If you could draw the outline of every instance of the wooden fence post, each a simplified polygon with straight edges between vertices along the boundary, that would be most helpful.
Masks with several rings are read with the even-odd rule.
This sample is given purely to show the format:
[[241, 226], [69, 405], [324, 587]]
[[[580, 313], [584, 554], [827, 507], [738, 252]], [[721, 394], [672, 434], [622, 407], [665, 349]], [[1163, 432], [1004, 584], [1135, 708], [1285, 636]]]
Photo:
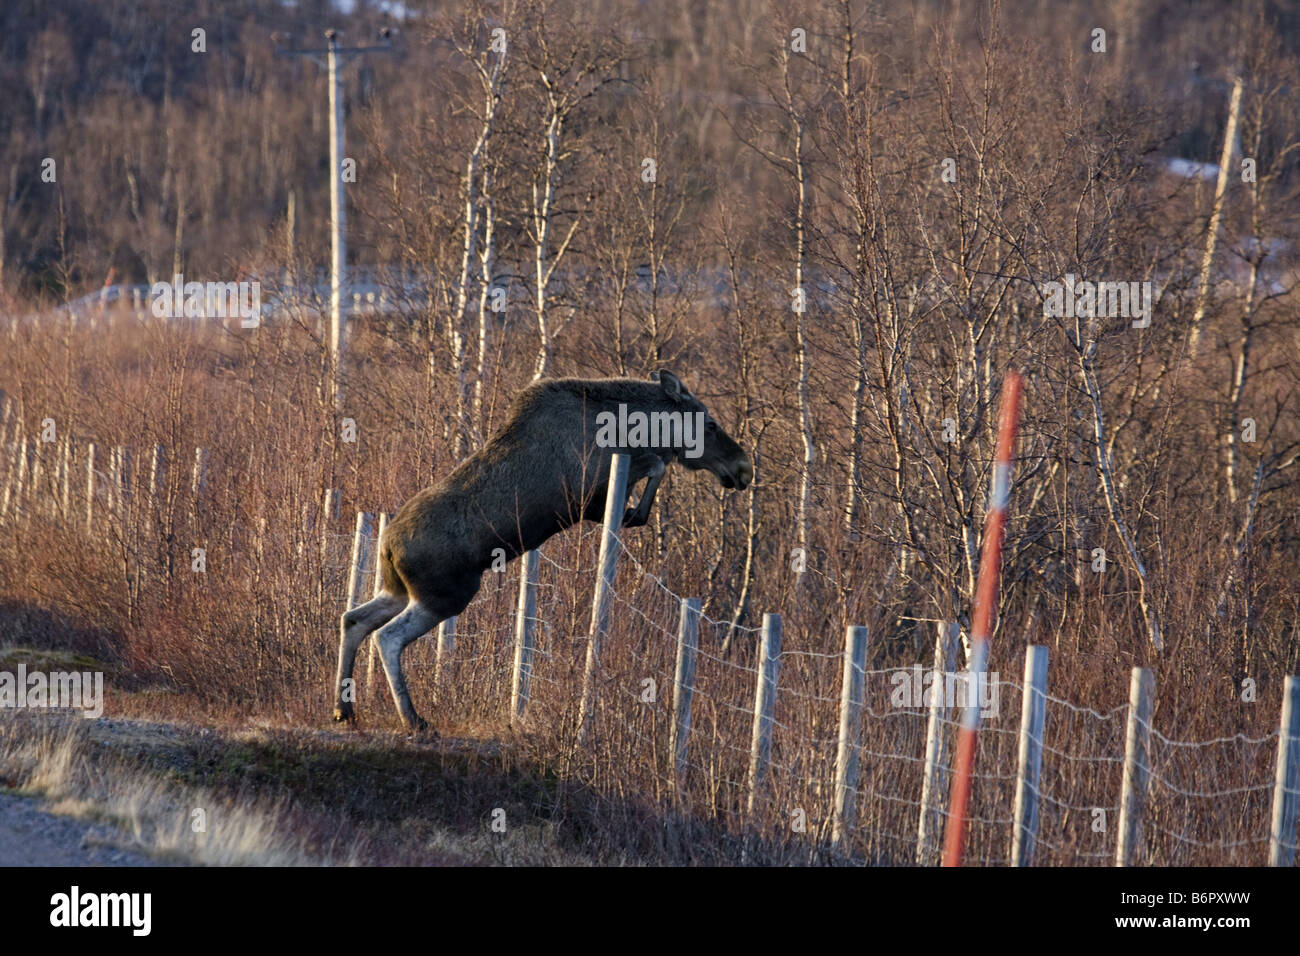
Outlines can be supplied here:
[[933, 865], [938, 859], [938, 846], [932, 846], [933, 836], [943, 832], [941, 800], [947, 789], [945, 746], [945, 729], [949, 708], [946, 690], [948, 674], [957, 671], [957, 652], [961, 630], [959, 623], [938, 621], [934, 659], [934, 673], [935, 683], [931, 685], [920, 811], [917, 838], [917, 863], [924, 866]]
[[88, 535], [93, 528], [95, 494], [96, 490], [95, 483], [95, 468], [96, 444], [90, 441], [87, 445], [86, 501], [86, 528]]
[[702, 606], [700, 598], [684, 598], [681, 603], [673, 693], [673, 717], [669, 730], [669, 752], [672, 763], [673, 786], [676, 794], [681, 795], [687, 771], [689, 738], [691, 722], [691, 709], [696, 671], [696, 654], [698, 643], [698, 629]]
[[1046, 694], [1048, 667], [1048, 647], [1030, 644], [1026, 649], [1018, 759], [1017, 783], [1014, 807], [1011, 865], [1018, 867], [1032, 865], [1038, 827], [1038, 802], [1046, 706]]
[[26, 509], [27, 487], [29, 483], [28, 472], [28, 441], [24, 435], [19, 445], [18, 467], [13, 500], [15, 517], [25, 517]]
[[63, 452], [66, 435], [49, 444], [49, 455], [51, 460], [48, 466], [48, 513], [53, 517], [59, 517], [62, 499]]
[[206, 488], [208, 468], [208, 452], [206, 448], [195, 448], [194, 460], [192, 470], [191, 485], [192, 497], [196, 503]]
[[68, 434], [62, 438], [60, 480], [60, 495], [61, 517], [65, 520], [71, 520], [71, 488], [72, 482], [71, 475], [73, 464], [72, 440]]
[[137, 463], [135, 455], [131, 447], [121, 445], [121, 505], [125, 513], [135, 505], [138, 490]]
[[595, 708], [595, 678], [600, 640], [608, 626], [608, 603], [615, 576], [620, 545], [618, 536], [627, 499], [627, 480], [630, 460], [627, 455], [613, 454], [610, 465], [598, 566], [599, 574], [596, 583], [584, 672], [580, 714], [579, 742], [584, 744], [588, 740]]
[[0, 451], [6, 455], [5, 466], [5, 472], [3, 486], [0, 492], [0, 518], [6, 517], [8, 513], [16, 467], [16, 445], [12, 447], [5, 445], [0, 445]]
[[41, 513], [51, 517], [57, 516], [60, 494], [61, 438], [53, 442], [40, 442], [39, 459], [42, 469], [41, 486], [37, 489], [41, 499]]
[[527, 551], [521, 556], [519, 586], [515, 625], [515, 648], [513, 670], [511, 705], [511, 720], [517, 721], [523, 718], [530, 696], [531, 677], [535, 643], [539, 557], [537, 551]]
[[377, 517], [374, 541], [374, 563], [372, 597], [378, 597], [383, 593], [384, 589], [380, 560], [380, 547], [385, 530], [392, 515], [385, 512], [380, 512]]
[[164, 450], [161, 444], [154, 444], [151, 458], [148, 491], [148, 495], [151, 511], [156, 511], [156, 502], [164, 480], [166, 463]]
[[751, 741], [751, 753], [748, 780], [748, 812], [753, 812], [770, 760], [773, 718], [782, 641], [782, 620], [780, 614], [764, 614], [763, 621]]
[[118, 508], [119, 497], [117, 493], [119, 469], [118, 454], [121, 446], [107, 446], [108, 456], [106, 469], [105, 510], [107, 519], [111, 521]]
[[4, 518], [7, 514], [11, 492], [15, 466], [15, 455], [5, 443], [0, 442], [0, 453], [5, 454], [5, 468], [3, 484], [0, 488], [0, 518]]
[[38, 497], [38, 509], [41, 514], [52, 517], [56, 514], [58, 498], [58, 474], [60, 451], [59, 443], [41, 441], [37, 447], [37, 462], [40, 468], [36, 490]]
[[1135, 667], [1132, 671], [1130, 691], [1129, 713], [1127, 722], [1125, 760], [1123, 772], [1116, 859], [1116, 866], [1123, 867], [1131, 865], [1137, 846], [1142, 805], [1145, 794], [1149, 769], [1148, 761], [1151, 717], [1153, 708], [1154, 676], [1150, 669]]
[[[372, 597], [379, 597], [383, 592], [383, 583], [380, 565], [381, 544], [383, 535], [390, 517], [388, 513], [380, 512], [377, 519], [374, 543], [374, 571]], [[367, 659], [366, 680], [367, 688], [372, 688], [378, 654], [377, 641], [372, 634], [371, 638], [366, 642], [368, 646]]]
[[364, 603], [362, 588], [364, 569], [369, 561], [370, 545], [370, 534], [373, 518], [371, 514], [359, 511], [356, 516], [346, 595], [345, 611]]
[[42, 487], [45, 477], [44, 473], [43, 450], [45, 443], [39, 436], [32, 442], [32, 449], [30, 473], [28, 484], [30, 501], [31, 505], [30, 510], [33, 515], [38, 515], [46, 513], [46, 496]]
[[265, 516], [258, 518], [256, 524], [256, 533], [254, 541], [255, 571], [254, 582], [261, 576], [265, 563], [265, 546], [268, 524]]
[[1273, 799], [1270, 838], [1269, 865], [1276, 867], [1289, 867], [1294, 864], [1297, 838], [1297, 817], [1300, 806], [1300, 677], [1287, 676], [1285, 680], [1280, 722], [1278, 751]]
[[24, 435], [15, 443], [12, 459], [6, 475], [6, 484], [3, 501], [0, 505], [0, 517], [7, 517], [12, 506], [15, 516], [21, 512], [22, 506], [22, 490], [23, 478], [26, 467], [26, 439]]
[[437, 634], [434, 679], [435, 699], [441, 690], [442, 675], [444, 660], [449, 661], [454, 652], [457, 617], [451, 617], [438, 624]]
[[840, 713], [836, 766], [835, 799], [832, 826], [832, 847], [839, 850], [847, 833], [852, 828], [857, 792], [857, 782], [868, 635], [868, 627], [849, 625], [846, 630], [841, 690]]
[[119, 445], [114, 447], [112, 460], [111, 485], [110, 490], [113, 496], [113, 509], [115, 513], [125, 519], [127, 507], [127, 499], [130, 492], [129, 477], [129, 452], [127, 448]]
[[134, 505], [137, 495], [136, 459], [131, 447], [119, 445], [120, 457], [119, 504], [125, 516]]

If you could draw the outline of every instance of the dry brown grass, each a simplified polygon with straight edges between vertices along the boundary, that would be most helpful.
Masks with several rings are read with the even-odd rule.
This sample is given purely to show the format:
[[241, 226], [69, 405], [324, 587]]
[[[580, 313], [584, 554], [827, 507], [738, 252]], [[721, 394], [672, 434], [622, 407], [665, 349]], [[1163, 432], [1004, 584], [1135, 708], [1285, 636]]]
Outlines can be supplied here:
[[[816, 862], [852, 859], [913, 863], [925, 714], [888, 707], [888, 668], [929, 661], [932, 629], [900, 616], [907, 595], [883, 588], [891, 550], [870, 541], [847, 548], [831, 519], [817, 525], [823, 549], [810, 583], [796, 591], [787, 561], [790, 539], [772, 482], [760, 469], [763, 533], [747, 627], [756, 627], [758, 610], [781, 610], [786, 632], [771, 781], [753, 814], [745, 809], [755, 636], [746, 630], [731, 658], [719, 656], [726, 625], [703, 626], [687, 790], [675, 801], [665, 755], [678, 594], [702, 595], [711, 618], [729, 617], [744, 549], [740, 505], [705, 478], [675, 477], [653, 527], [626, 535], [633, 563], [624, 561], [602, 667], [595, 747], [576, 749], [573, 731], [597, 543], [591, 530], [569, 532], [544, 548], [538, 660], [530, 718], [517, 734], [508, 726], [512, 624], [517, 574], [491, 575], [460, 622], [456, 651], [435, 686], [433, 641], [408, 649], [408, 671], [417, 704], [452, 738], [496, 740], [482, 781], [468, 765], [455, 783], [393, 772], [394, 785], [415, 786], [408, 822], [432, 787], [439, 819], [461, 821], [461, 837], [443, 839], [432, 820], [421, 852], [503, 861]], [[0, 375], [29, 435], [48, 416], [74, 441], [74, 476], [84, 476], [86, 442], [133, 449], [135, 493], [115, 516], [100, 502], [88, 535], [80, 480], [68, 514], [39, 494], [0, 529], [0, 586], [9, 644], [90, 654], [110, 667], [110, 711], [239, 727], [252, 717], [282, 728], [321, 726], [328, 716], [351, 522], [355, 510], [394, 510], [407, 495], [450, 467], [438, 379], [425, 383], [421, 349], [410, 336], [360, 328], [354, 333], [348, 411], [360, 425], [358, 445], [338, 442], [317, 388], [319, 341], [300, 329], [265, 327], [252, 335], [123, 322], [97, 331], [32, 325], [6, 344]], [[1204, 610], [1217, 585], [1212, 564], [1199, 553], [1205, 525], [1170, 514], [1162, 520], [1167, 565], [1186, 572], [1165, 606], [1172, 651], [1150, 659], [1130, 592], [1087, 581], [1092, 593], [1038, 593], [1034, 621], [1019, 617], [1031, 593], [1021, 586], [1005, 601], [992, 665], [1005, 679], [1001, 716], [985, 729], [975, 796], [971, 859], [992, 863], [1007, 858], [1022, 648], [1029, 641], [1052, 647], [1048, 728], [1041, 863], [1106, 863], [1113, 846], [1128, 664], [1152, 663], [1158, 670], [1156, 728], [1175, 741], [1273, 733], [1282, 674], [1295, 670], [1295, 648], [1273, 622], [1285, 621], [1296, 596], [1280, 586], [1289, 560], [1286, 549], [1251, 556], [1255, 622], [1246, 629], [1247, 659], [1260, 687], [1258, 704], [1240, 702], [1216, 657], [1232, 653], [1202, 642]], [[1142, 853], [1152, 863], [1260, 863], [1268, 793], [1196, 797], [1270, 781], [1273, 742], [1234, 741], [1189, 752], [1158, 741], [1150, 828]], [[73, 745], [51, 740], [30, 759], [55, 799], [76, 800], [87, 785], [155, 851], [204, 853], [209, 860], [291, 859], [299, 850], [271, 839], [277, 803], [230, 822], [210, 851], [194, 845], [179, 822], [157, 819], [166, 793], [131, 778], [120, 786], [89, 773]], [[857, 827], [843, 854], [827, 848], [843, 627], [867, 622], [872, 638]], [[465, 842], [467, 814], [478, 825], [493, 795], [531, 778], [523, 805], [531, 829], [514, 849]], [[360, 709], [366, 762], [396, 742], [396, 720], [380, 680], [366, 684], [363, 654]], [[157, 442], [171, 465], [153, 502], [142, 492], [149, 450]], [[341, 768], [332, 793], [355, 823], [386, 805], [352, 797]], [[195, 502], [188, 467], [197, 446], [209, 451], [208, 483]], [[319, 505], [326, 488], [342, 490], [342, 519], [321, 529]], [[278, 800], [300, 792], [267, 770], [265, 784]], [[357, 825], [371, 839], [401, 842], [397, 830]], [[207, 573], [190, 571], [190, 548], [207, 549]], [[1093, 832], [1091, 808], [1108, 808], [1107, 832]], [[808, 815], [807, 833], [789, 827], [796, 807]], [[514, 385], [503, 379], [490, 396], [500, 406]], [[641, 700], [645, 678], [656, 681], [655, 701]], [[391, 793], [381, 772], [365, 779]]]

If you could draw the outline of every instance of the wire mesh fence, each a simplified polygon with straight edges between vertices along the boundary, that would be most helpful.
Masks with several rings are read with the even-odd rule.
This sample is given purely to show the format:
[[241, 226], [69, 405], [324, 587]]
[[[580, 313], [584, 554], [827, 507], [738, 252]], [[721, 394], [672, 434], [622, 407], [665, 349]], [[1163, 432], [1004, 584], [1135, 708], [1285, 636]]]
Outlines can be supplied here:
[[[763, 629], [698, 615], [691, 674], [679, 675], [684, 600], [616, 533], [620, 563], [608, 592], [609, 621], [592, 676], [592, 739], [582, 743], [580, 714], [602, 529], [588, 526], [549, 540], [537, 554], [529, 664], [519, 664], [520, 590], [527, 585], [514, 562], [485, 573], [479, 594], [461, 616], [408, 648], [405, 661], [410, 691], [444, 722], [496, 734], [513, 723], [519, 741], [602, 793], [658, 807], [735, 840], [742, 859], [932, 865], [938, 861], [947, 818], [948, 773], [962, 711], [951, 689], [956, 676], [921, 665], [880, 669], [848, 667], [836, 635], [787, 631], [769, 672], [759, 652]], [[1043, 692], [1040, 772], [1031, 778], [1021, 764], [1023, 683], [990, 673], [977, 705], [984, 709], [969, 813], [968, 864], [1008, 865], [1016, 827], [1032, 827], [1034, 865], [1111, 865], [1115, 863], [1130, 718], [1128, 703], [1101, 711]], [[1144, 751], [1136, 758], [1142, 781], [1133, 863], [1148, 865], [1251, 865], [1295, 859], [1296, 768], [1279, 773], [1279, 756], [1297, 749], [1291, 734], [1233, 735], [1198, 741], [1174, 740], [1146, 722]], [[176, 499], [198, 514], [209, 479], [202, 451], [170, 468], [166, 456], [105, 449], [83, 440], [42, 448], [10, 434], [4, 450], [0, 503], [6, 526], [88, 526], [141, 566], [191, 560], [190, 549], [176, 544]], [[290, 558], [318, 595], [320, 619], [332, 620], [376, 591], [377, 522], [362, 519], [351, 530], [329, 491], [318, 504], [288, 513], [250, 511], [234, 522], [209, 530], [255, 593], [265, 566]], [[280, 596], [268, 593], [258, 637], [258, 661], [280, 657], [323, 681], [332, 668], [333, 633], [303, 643], [281, 619]], [[388, 707], [382, 670], [373, 664], [360, 675], [361, 707]], [[861, 678], [860, 714], [847, 734], [841, 717], [849, 671]], [[770, 724], [755, 715], [764, 674], [775, 675]], [[1031, 824], [1016, 823], [1017, 785], [1029, 793], [1036, 812]], [[855, 756], [855, 775], [846, 780], [843, 753]], [[770, 732], [770, 745], [758, 748], [759, 728]]]
[[[738, 654], [725, 658], [719, 650], [732, 624], [700, 615], [684, 772], [678, 772], [670, 746], [675, 670], [683, 599], [623, 547], [624, 561], [611, 592], [612, 613], [596, 672], [596, 727], [588, 774], [616, 789], [639, 787], [642, 796], [736, 830], [777, 856], [903, 864], [938, 862], [947, 815], [945, 767], [930, 803], [922, 804], [930, 702], [921, 688], [952, 681], [921, 667], [864, 670], [857, 781], [851, 792], [854, 826], [832, 847], [844, 654], [825, 650], [824, 635], [787, 635], [780, 655], [770, 754], [761, 783], [755, 783], [752, 739], [760, 666]], [[1152, 728], [1137, 863], [1157, 865], [1258, 865], [1266, 861], [1279, 733], [1198, 741], [1173, 741]], [[1114, 865], [1129, 705], [1102, 712], [1047, 694], [1040, 776], [1030, 786], [1038, 806], [1034, 865]], [[537, 586], [538, 647], [525, 726], [531, 734], [563, 744], [575, 741], [599, 532], [591, 528], [547, 545]], [[511, 575], [494, 575], [457, 627], [456, 661], [426, 693], [455, 719], [505, 718], [512, 680], [513, 610], [518, 584]], [[1018, 765], [1022, 684], [989, 674], [969, 821], [969, 865], [1010, 864], [1015, 790], [1024, 770]], [[952, 755], [961, 709], [950, 705], [938, 718], [939, 753]], [[417, 656], [429, 681], [433, 641]], [[745, 627], [739, 645], [757, 643], [760, 629]], [[461, 641], [462, 626], [470, 629], [474, 639]]]

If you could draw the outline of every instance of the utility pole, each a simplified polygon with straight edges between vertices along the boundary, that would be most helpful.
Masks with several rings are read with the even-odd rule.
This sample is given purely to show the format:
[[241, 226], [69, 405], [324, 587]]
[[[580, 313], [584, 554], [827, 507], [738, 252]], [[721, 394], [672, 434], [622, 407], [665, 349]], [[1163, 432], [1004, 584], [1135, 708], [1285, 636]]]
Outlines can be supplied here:
[[[330, 347], [330, 384], [334, 407], [338, 412], [342, 405], [341, 375], [345, 342], [345, 328], [343, 316], [343, 297], [345, 293], [346, 247], [346, 199], [343, 188], [344, 130], [344, 105], [340, 77], [341, 69], [351, 60], [368, 53], [392, 53], [391, 43], [368, 47], [339, 47], [337, 30], [329, 29], [324, 35], [328, 45], [325, 49], [295, 49], [277, 48], [276, 53], [281, 56], [305, 56], [327, 70], [329, 91], [331, 244]], [[381, 39], [387, 40], [390, 32], [385, 28], [380, 34]]]

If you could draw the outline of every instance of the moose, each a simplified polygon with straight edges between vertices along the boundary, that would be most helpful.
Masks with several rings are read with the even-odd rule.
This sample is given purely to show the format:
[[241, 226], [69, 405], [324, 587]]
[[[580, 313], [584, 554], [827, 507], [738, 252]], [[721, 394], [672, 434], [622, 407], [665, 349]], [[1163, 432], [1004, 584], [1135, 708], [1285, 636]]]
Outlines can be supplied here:
[[[399, 716], [412, 732], [428, 727], [412, 705], [401, 666], [403, 648], [445, 620], [461, 613], [479, 590], [482, 574], [503, 556], [509, 561], [582, 520], [602, 521], [612, 457], [616, 452], [630, 456], [623, 527], [644, 526], [669, 463], [678, 462], [689, 470], [710, 470], [726, 489], [745, 489], [754, 477], [751, 460], [673, 373], [663, 369], [650, 379], [543, 379], [528, 386], [515, 399], [500, 430], [440, 482], [410, 498], [387, 526], [377, 549], [382, 594], [341, 617], [334, 720], [354, 719], [352, 676], [358, 647], [376, 629], [381, 660]], [[635, 483], [647, 480], [635, 509], [628, 507]]]

